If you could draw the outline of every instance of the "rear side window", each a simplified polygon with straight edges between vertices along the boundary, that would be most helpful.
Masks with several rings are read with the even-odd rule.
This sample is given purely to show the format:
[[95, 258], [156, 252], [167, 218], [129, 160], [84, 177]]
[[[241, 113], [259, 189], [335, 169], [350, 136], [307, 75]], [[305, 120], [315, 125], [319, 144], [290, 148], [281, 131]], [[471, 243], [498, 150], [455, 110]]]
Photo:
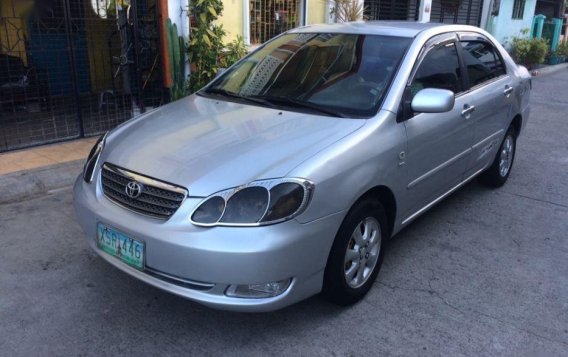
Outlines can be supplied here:
[[426, 88], [433, 88], [450, 90], [457, 94], [463, 90], [462, 83], [461, 72], [455, 43], [451, 42], [430, 49], [420, 64], [412, 81], [410, 87], [412, 97], [419, 91]]
[[466, 66], [471, 86], [473, 87], [505, 74], [506, 73], [504, 63], [494, 47], [490, 43], [475, 41], [462, 41], [464, 62]]

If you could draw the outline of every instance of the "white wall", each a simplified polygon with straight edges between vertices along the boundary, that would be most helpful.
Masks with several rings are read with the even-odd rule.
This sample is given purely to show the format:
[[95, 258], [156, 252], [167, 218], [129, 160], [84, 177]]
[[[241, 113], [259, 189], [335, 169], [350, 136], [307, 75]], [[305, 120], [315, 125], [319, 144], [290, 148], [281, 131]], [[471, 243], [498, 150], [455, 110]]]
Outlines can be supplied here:
[[189, 19], [187, 15], [188, 5], [189, 4], [188, 0], [168, 0], [168, 15], [172, 22], [172, 23], [176, 24], [178, 30], [178, 34], [183, 37], [187, 39], [189, 35]]
[[[181, 35], [187, 40], [189, 37], [190, 26], [188, 14], [188, 8], [189, 0], [168, 0], [168, 16], [174, 25], [175, 23], [180, 37]], [[187, 62], [184, 71], [187, 76], [190, 72], [190, 66]]]

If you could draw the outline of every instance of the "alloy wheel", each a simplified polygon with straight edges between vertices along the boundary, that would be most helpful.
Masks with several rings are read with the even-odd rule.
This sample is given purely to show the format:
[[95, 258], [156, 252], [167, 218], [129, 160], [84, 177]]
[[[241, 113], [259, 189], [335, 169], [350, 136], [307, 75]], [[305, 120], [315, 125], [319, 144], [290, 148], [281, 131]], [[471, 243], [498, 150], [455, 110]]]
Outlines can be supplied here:
[[511, 135], [507, 135], [502, 145], [500, 154], [499, 169], [499, 173], [503, 178], [507, 175], [511, 167], [512, 163], [514, 148], [514, 144], [515, 146], [514, 140]]
[[358, 224], [352, 234], [349, 242], [347, 246], [344, 262], [344, 274], [347, 284], [353, 288], [357, 288], [365, 284], [371, 275], [377, 263], [380, 254], [381, 242], [382, 239], [379, 222], [373, 217], [367, 217]]

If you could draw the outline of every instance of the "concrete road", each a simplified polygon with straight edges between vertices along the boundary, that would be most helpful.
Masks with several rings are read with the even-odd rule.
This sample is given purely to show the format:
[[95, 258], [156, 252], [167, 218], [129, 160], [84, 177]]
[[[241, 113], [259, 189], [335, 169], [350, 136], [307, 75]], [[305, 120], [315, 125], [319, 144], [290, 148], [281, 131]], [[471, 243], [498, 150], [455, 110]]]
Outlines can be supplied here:
[[338, 308], [316, 297], [281, 311], [267, 314], [240, 314], [215, 311], [147, 286], [111, 267], [90, 251], [74, 218], [69, 188], [27, 201], [0, 206], [0, 356], [79, 355], [289, 355], [446, 355], [510, 355], [568, 355], [568, 114], [568, 71], [534, 79], [533, 115], [521, 140], [510, 180], [501, 190], [488, 190], [474, 181], [420, 218], [392, 241], [378, 280], [364, 301], [350, 308]]

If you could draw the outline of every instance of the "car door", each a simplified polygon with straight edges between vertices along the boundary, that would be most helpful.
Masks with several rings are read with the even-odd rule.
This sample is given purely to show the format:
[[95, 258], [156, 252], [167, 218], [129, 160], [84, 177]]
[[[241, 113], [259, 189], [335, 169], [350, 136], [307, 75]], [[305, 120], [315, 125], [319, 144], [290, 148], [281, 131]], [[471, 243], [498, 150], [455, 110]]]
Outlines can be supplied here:
[[507, 129], [508, 124], [511, 118], [511, 112], [514, 101], [514, 87], [512, 78], [507, 74], [506, 67], [503, 60], [498, 51], [489, 40], [480, 34], [467, 33], [459, 35], [462, 54], [470, 88], [468, 93], [472, 98], [472, 104], [475, 108], [474, 112], [469, 121], [472, 126], [473, 138], [472, 152], [467, 167], [466, 176], [475, 174], [491, 163]]
[[[403, 99], [403, 118], [407, 136], [407, 148], [405, 162], [407, 166], [407, 196], [406, 222], [439, 197], [450, 190], [462, 181], [471, 149], [473, 137], [468, 120], [473, 113], [470, 107], [471, 96], [465, 93], [464, 71], [459, 54], [456, 34], [438, 35], [427, 42], [408, 82]], [[455, 93], [455, 105], [451, 111], [443, 113], [414, 113], [411, 109], [411, 101], [415, 94], [426, 88], [435, 88], [451, 90]]]

